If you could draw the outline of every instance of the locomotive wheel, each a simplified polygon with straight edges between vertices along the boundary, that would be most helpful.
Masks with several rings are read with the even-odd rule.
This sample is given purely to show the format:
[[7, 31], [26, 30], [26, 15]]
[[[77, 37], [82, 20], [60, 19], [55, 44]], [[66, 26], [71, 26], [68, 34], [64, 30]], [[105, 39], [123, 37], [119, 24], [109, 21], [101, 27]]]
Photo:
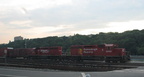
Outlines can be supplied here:
[[119, 63], [116, 61], [111, 61], [114, 63]]
[[105, 60], [106, 63], [110, 63], [110, 61], [109, 60]]
[[125, 63], [125, 61], [120, 61], [120, 63]]

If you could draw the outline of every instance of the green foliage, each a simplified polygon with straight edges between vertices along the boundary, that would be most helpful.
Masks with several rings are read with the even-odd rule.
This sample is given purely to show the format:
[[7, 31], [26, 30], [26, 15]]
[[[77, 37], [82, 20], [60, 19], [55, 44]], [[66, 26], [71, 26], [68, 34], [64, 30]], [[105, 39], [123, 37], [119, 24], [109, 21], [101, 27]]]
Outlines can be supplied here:
[[144, 47], [139, 47], [138, 49], [138, 53], [136, 54], [140, 55], [144, 55]]
[[131, 51], [129, 52], [133, 55], [144, 55], [144, 30], [134, 30], [130, 31], [126, 31], [122, 33], [113, 32], [105, 33], [101, 32], [98, 34], [84, 35], [76, 34], [72, 36], [64, 36], [60, 37], [56, 36], [41, 38], [33, 39], [26, 39], [19, 41], [11, 41], [7, 44], [1, 44], [0, 46], [1, 48], [6, 47], [23, 48], [28, 47], [26, 48], [43, 47], [58, 46], [62, 46], [63, 48], [63, 52], [65, 52], [69, 53], [70, 47], [72, 45], [94, 45], [107, 43], [111, 43], [118, 44], [120, 48], [121, 47], [126, 48], [127, 51]]

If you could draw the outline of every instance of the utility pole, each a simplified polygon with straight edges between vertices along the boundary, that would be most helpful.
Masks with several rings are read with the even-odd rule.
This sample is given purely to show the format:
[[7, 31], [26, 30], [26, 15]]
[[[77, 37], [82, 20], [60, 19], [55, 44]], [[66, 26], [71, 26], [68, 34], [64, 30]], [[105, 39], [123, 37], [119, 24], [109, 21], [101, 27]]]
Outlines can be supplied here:
[[26, 39], [25, 40], [25, 45], [24, 43], [25, 48], [27, 48]]
[[7, 62], [7, 49], [4, 50], [5, 56], [5, 65]]

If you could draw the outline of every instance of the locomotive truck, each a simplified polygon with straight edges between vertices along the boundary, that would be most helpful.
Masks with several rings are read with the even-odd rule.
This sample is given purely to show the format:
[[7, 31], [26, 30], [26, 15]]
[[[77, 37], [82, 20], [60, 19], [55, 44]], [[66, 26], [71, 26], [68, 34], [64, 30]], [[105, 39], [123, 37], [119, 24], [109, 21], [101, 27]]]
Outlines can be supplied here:
[[97, 61], [114, 62], [126, 62], [130, 60], [130, 56], [129, 55], [125, 49], [126, 48], [118, 48], [118, 45], [114, 44], [103, 44], [101, 45], [72, 45], [70, 48], [70, 55], [63, 55], [62, 52], [62, 48], [61, 46], [49, 47], [30, 48], [18, 48], [14, 49], [10, 48], [1, 48], [0, 51], [0, 57], [2, 58], [6, 57], [9, 58], [13, 58], [30, 59], [42, 59], [62, 61], [79, 61], [77, 62], [86, 61]]

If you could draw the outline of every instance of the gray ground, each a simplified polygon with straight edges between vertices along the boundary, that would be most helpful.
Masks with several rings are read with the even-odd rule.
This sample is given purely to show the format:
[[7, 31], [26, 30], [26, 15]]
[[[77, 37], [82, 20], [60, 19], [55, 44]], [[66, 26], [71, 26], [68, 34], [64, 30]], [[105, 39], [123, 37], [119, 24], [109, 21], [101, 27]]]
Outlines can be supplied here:
[[44, 69], [46, 70], [39, 69], [23, 68], [6, 67], [0, 67], [0, 77], [82, 77], [82, 73], [87, 74], [91, 75], [89, 76], [92, 77], [144, 77], [144, 67], [140, 67], [131, 69], [118, 70], [105, 72], [76, 72], [64, 71], [52, 70]]
[[[81, 75], [84, 74], [89, 75], [89, 77], [144, 77], [144, 66], [142, 67], [134, 68], [130, 69], [118, 70], [113, 71], [101, 72], [79, 72], [63, 71], [56, 70], [42, 69], [27, 68], [23, 68], [9, 67], [2, 67], [1, 65], [0, 70], [0, 77], [86, 77]], [[138, 60], [139, 61], [135, 60], [130, 61], [133, 63], [137, 62], [135, 63], [143, 63], [144, 61]], [[142, 60], [144, 60], [143, 58]]]

